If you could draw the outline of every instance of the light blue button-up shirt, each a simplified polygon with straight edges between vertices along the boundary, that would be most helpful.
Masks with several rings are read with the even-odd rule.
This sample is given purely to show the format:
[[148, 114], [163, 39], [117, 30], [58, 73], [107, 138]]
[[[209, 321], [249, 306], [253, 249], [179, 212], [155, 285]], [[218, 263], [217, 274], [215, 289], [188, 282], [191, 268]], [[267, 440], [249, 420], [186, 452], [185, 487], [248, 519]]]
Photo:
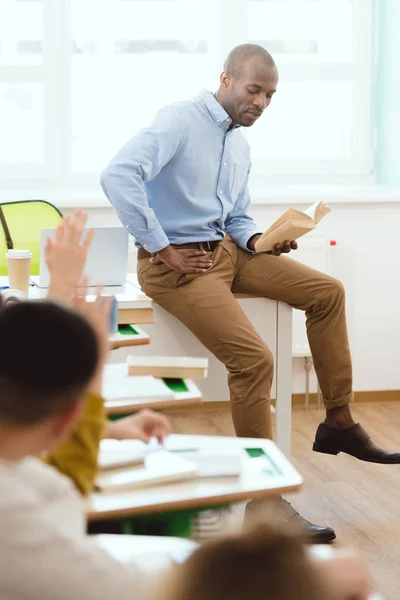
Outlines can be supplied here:
[[141, 131], [120, 150], [101, 175], [101, 184], [104, 192], [116, 211], [122, 223], [135, 238], [137, 246], [142, 246], [153, 254], [170, 244], [218, 240], [223, 239], [225, 230], [237, 244], [244, 249], [250, 237], [259, 232], [253, 220], [247, 213], [250, 203], [248, 180], [251, 162], [248, 143], [237, 126], [228, 131], [232, 120], [211, 92], [204, 90], [194, 99], [170, 105], [158, 112], [151, 126]]

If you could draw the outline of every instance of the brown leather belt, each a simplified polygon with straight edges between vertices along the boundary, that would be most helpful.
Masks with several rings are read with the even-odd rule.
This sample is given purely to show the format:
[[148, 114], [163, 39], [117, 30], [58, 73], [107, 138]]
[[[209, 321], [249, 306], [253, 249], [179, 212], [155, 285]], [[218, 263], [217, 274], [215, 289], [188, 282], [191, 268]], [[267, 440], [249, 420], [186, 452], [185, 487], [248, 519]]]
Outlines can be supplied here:
[[[178, 249], [194, 249], [208, 251], [213, 251], [217, 247], [221, 240], [215, 240], [211, 241], [197, 242], [192, 242], [179, 245], [171, 244], [172, 247]], [[142, 247], [138, 248], [137, 255], [138, 259], [147, 258], [153, 255], [153, 254], [149, 252]]]

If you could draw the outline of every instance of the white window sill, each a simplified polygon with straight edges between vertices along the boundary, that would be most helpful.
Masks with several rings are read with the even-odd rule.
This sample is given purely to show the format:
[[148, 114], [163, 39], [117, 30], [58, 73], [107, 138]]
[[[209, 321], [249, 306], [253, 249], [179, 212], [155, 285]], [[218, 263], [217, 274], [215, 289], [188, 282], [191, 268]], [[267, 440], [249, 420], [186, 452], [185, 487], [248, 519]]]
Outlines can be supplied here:
[[282, 185], [268, 186], [264, 190], [258, 189], [250, 189], [252, 196], [252, 205], [277, 205], [282, 204], [286, 205], [301, 204], [309, 205], [319, 200], [323, 200], [330, 204], [350, 204], [383, 203], [387, 202], [392, 203], [400, 202], [400, 187], [394, 187], [375, 184], [360, 185], [340, 184], [342, 185], [314, 184], [307, 185]]
[[[374, 184], [366, 185], [335, 185], [312, 184], [308, 185], [270, 185], [257, 189], [251, 188], [252, 200], [252, 205], [265, 205], [269, 206], [286, 205], [308, 205], [320, 199], [324, 200], [329, 204], [349, 204], [400, 203], [400, 187], [394, 187]], [[39, 199], [49, 201], [62, 210], [78, 207], [88, 208], [107, 208], [111, 205], [99, 190], [85, 190], [81, 191], [40, 189], [32, 190], [9, 190], [0, 188], [0, 203], [20, 200]]]

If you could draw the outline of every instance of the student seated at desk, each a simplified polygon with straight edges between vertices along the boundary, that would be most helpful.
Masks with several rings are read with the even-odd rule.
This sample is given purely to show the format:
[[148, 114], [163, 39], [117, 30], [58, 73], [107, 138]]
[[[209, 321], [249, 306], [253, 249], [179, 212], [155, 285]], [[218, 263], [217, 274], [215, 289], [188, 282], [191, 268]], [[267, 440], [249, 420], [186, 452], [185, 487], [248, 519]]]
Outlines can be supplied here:
[[10, 600], [107, 600], [114, 597], [120, 600], [140, 600], [145, 597], [147, 581], [139, 569], [122, 565], [104, 552], [85, 533], [85, 512], [81, 498], [70, 480], [35, 457], [45, 452], [50, 452], [68, 438], [83, 406], [83, 399], [100, 379], [107, 337], [109, 303], [98, 299], [89, 306], [82, 297], [77, 304], [80, 314], [55, 303], [38, 301], [16, 304], [0, 312], [0, 398], [0, 598]]
[[371, 583], [369, 573], [363, 560], [351, 551], [339, 551], [326, 558], [322, 557], [317, 558], [302, 545], [301, 540], [285, 529], [263, 523], [256, 526], [244, 533], [224, 537], [205, 544], [195, 551], [183, 564], [178, 566], [157, 583], [153, 591], [152, 600], [220, 600], [224, 597], [228, 600], [368, 600], [371, 592]]
[[[104, 401], [101, 396], [102, 380], [102, 365], [99, 376], [92, 381], [87, 395], [82, 413], [70, 437], [59, 447], [51, 453], [46, 455], [43, 460], [71, 478], [80, 492], [85, 495], [91, 492], [96, 475], [100, 440], [104, 437], [120, 439], [138, 439], [146, 442], [154, 435], [160, 441], [171, 432], [171, 425], [166, 417], [152, 411], [141, 411], [137, 414], [112, 422], [106, 420]], [[64, 217], [58, 226], [55, 240], [48, 239], [46, 250], [46, 260], [50, 275], [49, 297], [55, 300], [70, 303], [78, 285], [82, 280], [87, 253], [94, 234], [92, 229], [84, 239], [83, 234], [88, 216], [79, 208], [70, 216]], [[108, 353], [108, 348], [106, 344], [102, 350], [102, 362], [105, 363]]]

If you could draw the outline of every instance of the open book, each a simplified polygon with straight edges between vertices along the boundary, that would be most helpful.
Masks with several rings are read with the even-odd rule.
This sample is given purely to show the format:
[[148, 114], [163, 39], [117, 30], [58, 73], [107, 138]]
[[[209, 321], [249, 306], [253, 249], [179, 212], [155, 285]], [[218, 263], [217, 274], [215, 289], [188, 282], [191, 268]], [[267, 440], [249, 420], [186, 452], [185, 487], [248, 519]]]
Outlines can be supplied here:
[[296, 209], [290, 208], [274, 222], [268, 230], [256, 241], [255, 246], [256, 252], [267, 252], [273, 250], [275, 244], [295, 240], [316, 228], [316, 225], [332, 210], [322, 201], [318, 201], [304, 212]]

